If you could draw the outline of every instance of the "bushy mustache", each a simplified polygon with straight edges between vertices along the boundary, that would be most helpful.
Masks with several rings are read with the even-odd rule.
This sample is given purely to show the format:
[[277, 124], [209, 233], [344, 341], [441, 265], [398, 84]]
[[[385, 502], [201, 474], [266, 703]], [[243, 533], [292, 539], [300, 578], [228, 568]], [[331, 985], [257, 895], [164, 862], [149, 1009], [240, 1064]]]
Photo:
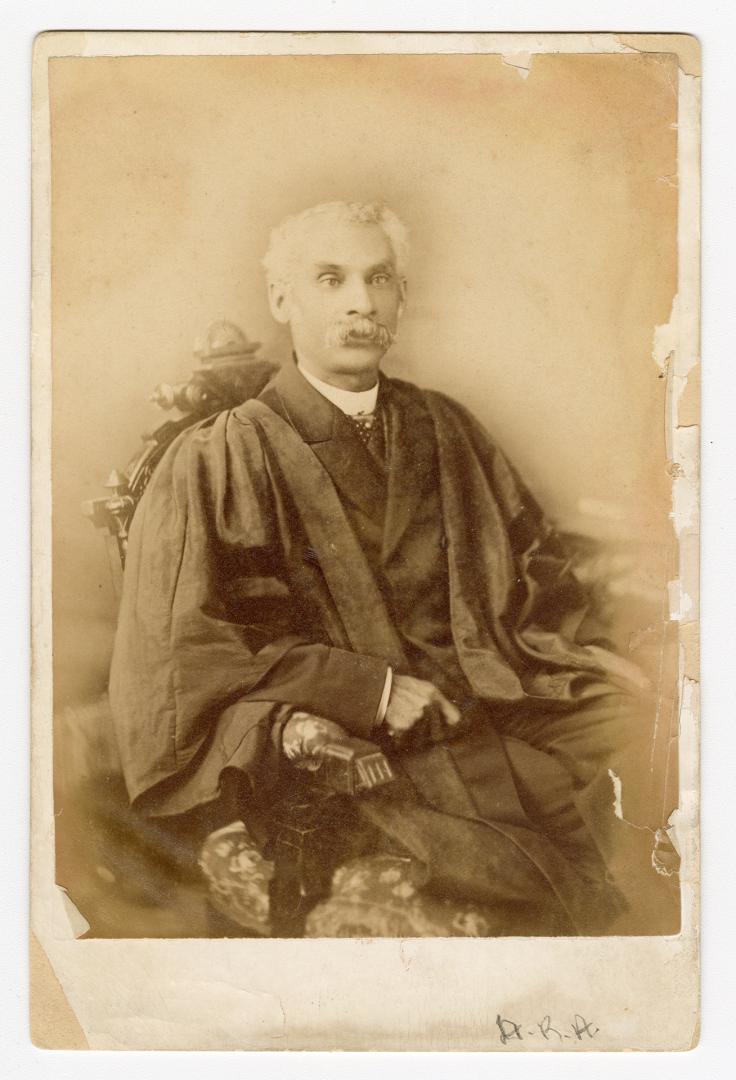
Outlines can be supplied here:
[[344, 346], [356, 341], [372, 342], [384, 349], [388, 349], [395, 339], [395, 334], [385, 325], [365, 316], [353, 316], [352, 318], [335, 322], [328, 330], [326, 334], [326, 344], [328, 348]]

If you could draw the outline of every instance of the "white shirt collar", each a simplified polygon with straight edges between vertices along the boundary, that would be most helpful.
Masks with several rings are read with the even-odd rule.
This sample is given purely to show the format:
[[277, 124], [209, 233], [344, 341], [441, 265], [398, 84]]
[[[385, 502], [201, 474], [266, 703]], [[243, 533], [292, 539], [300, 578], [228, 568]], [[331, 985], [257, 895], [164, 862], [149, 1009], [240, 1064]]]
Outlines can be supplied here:
[[297, 360], [297, 368], [306, 380], [321, 394], [348, 416], [369, 415], [375, 411], [378, 392], [378, 382], [371, 389], [364, 391], [351, 391], [336, 387], [321, 380], [305, 369], [301, 362]]

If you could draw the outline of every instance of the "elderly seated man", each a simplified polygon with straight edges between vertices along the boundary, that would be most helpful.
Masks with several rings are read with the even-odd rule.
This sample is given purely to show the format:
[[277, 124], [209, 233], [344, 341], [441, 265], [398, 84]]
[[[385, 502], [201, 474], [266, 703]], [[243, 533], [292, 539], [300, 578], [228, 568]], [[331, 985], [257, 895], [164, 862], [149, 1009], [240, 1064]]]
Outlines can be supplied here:
[[335, 843], [322, 851], [330, 873], [354, 854], [402, 858], [418, 895], [474, 904], [492, 914], [488, 932], [511, 934], [597, 934], [610, 928], [653, 875], [638, 833], [617, 815], [611, 773], [625, 784], [648, 742], [652, 726], [595, 627], [584, 590], [569, 569], [569, 557], [516, 472], [471, 414], [447, 396], [383, 375], [380, 363], [394, 340], [406, 297], [407, 234], [394, 212], [379, 204], [328, 203], [289, 218], [273, 232], [265, 262], [272, 315], [290, 328], [294, 355], [256, 398], [203, 421], [177, 438], [153, 476], [133, 522], [111, 678], [111, 697], [125, 777], [132, 803], [142, 813], [170, 819], [222, 801], [227, 777], [237, 777], [239, 828], [252, 861], [269, 862], [274, 808], [295, 775], [289, 757], [318, 761], [324, 738], [358, 737], [383, 751], [393, 778], [345, 800], [330, 825]]

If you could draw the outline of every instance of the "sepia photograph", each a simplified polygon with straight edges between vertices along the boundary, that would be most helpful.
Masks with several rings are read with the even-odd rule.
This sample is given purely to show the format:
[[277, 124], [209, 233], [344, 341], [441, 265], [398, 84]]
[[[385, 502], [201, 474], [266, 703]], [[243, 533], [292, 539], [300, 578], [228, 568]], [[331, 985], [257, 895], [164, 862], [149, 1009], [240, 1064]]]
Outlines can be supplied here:
[[[661, 939], [690, 949], [696, 869], [692, 777], [698, 773], [693, 680], [697, 678], [697, 442], [682, 443], [677, 424], [697, 436], [697, 280], [697, 193], [683, 215], [683, 153], [697, 192], [697, 41], [678, 34], [636, 47], [610, 35], [537, 35], [538, 49], [512, 34], [472, 46], [458, 35], [200, 35], [167, 35], [45, 35], [35, 161], [49, 224], [33, 255], [47, 276], [48, 362], [36, 435], [47, 441], [50, 538], [48, 683], [36, 698], [36, 719], [51, 742], [38, 802], [52, 812], [51, 885], [74, 942], [217, 939], [223, 947], [300, 949], [299, 939], [319, 940], [323, 963], [351, 941], [466, 939], [566, 939], [572, 949], [587, 939]], [[522, 1029], [499, 1012], [496, 1034], [504, 1045]]]

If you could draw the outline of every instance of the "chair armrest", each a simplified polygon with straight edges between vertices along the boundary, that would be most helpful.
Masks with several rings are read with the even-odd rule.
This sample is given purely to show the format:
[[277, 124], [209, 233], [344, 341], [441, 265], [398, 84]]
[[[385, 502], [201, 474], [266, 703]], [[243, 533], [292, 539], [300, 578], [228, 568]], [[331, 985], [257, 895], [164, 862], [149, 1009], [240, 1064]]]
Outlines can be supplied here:
[[295, 767], [312, 772], [317, 783], [336, 793], [353, 795], [387, 783], [394, 779], [394, 773], [387, 758], [378, 746], [368, 741], [349, 735], [335, 722], [304, 712], [296, 712], [287, 720], [282, 733], [282, 752]]

